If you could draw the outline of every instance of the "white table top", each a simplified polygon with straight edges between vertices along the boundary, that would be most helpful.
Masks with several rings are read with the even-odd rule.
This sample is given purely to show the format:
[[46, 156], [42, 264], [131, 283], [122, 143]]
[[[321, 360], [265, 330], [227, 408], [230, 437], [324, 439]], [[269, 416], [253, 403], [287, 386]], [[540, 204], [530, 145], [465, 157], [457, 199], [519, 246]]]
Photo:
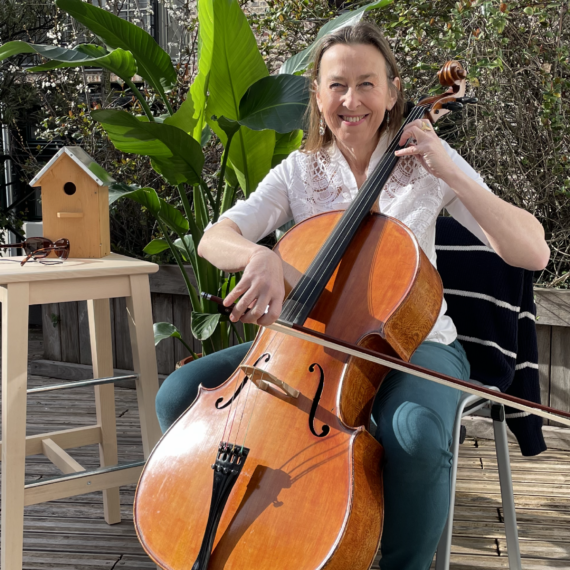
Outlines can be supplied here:
[[14, 260], [21, 261], [25, 257], [0, 257], [0, 285], [19, 282], [45, 281], [63, 279], [89, 278], [102, 276], [148, 274], [157, 272], [160, 267], [156, 264], [112, 253], [106, 257], [98, 259], [89, 259], [71, 258], [60, 264], [47, 265], [37, 262], [28, 262], [23, 266]]

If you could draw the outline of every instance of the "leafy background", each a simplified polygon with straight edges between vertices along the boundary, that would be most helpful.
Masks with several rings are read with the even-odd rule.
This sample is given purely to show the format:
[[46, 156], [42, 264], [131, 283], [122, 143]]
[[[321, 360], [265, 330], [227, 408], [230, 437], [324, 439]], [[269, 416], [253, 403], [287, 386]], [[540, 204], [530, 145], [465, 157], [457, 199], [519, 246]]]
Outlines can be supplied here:
[[[567, 2], [495, 1], [401, 0], [382, 10], [370, 12], [367, 17], [376, 21], [384, 30], [393, 47], [401, 69], [407, 96], [412, 99], [438, 89], [435, 72], [449, 57], [459, 59], [469, 71], [470, 93], [480, 100], [462, 116], [440, 124], [439, 131], [482, 175], [497, 195], [534, 213], [545, 227], [552, 254], [549, 267], [536, 278], [545, 286], [568, 287], [570, 251], [570, 22]], [[18, 132], [23, 120], [41, 121], [38, 138], [78, 143], [118, 180], [155, 188], [160, 196], [179, 208], [176, 191], [153, 172], [148, 158], [124, 154], [116, 150], [98, 124], [91, 119], [87, 111], [94, 107], [136, 108], [138, 104], [125, 88], [110, 84], [107, 75], [98, 94], [87, 90], [83, 70], [56, 69], [28, 77], [24, 85], [4, 72], [0, 84], [0, 101], [10, 101], [10, 111], [3, 119], [13, 127], [15, 146], [19, 145]], [[266, 3], [247, 1], [241, 3], [257, 36], [257, 42], [270, 73], [276, 73], [284, 60], [313, 42], [320, 28], [331, 18], [360, 4], [321, 0], [270, 0]], [[81, 26], [73, 25], [52, 6], [51, 2], [3, 2], [0, 12], [0, 41], [19, 39], [38, 42], [37, 34], [55, 36], [55, 41], [67, 40], [69, 47], [92, 39]], [[138, 203], [124, 200], [114, 203], [112, 214], [113, 250], [148, 259], [142, 250], [149, 240], [161, 233], [147, 213]], [[196, 16], [191, 2], [184, 7], [170, 5], [190, 38], [176, 59], [177, 83], [170, 96], [176, 109], [182, 104], [191, 79], [196, 73]], [[205, 174], [215, 186], [222, 147], [215, 133], [205, 148]], [[37, 171], [39, 154], [22, 146], [18, 156], [28, 180]], [[147, 91], [155, 115], [164, 112], [150, 87]], [[167, 250], [153, 260], [170, 262]], [[14, 62], [2, 63], [4, 70], [14, 69]], [[16, 24], [26, 16], [25, 30]], [[13, 14], [20, 9], [19, 19]]]

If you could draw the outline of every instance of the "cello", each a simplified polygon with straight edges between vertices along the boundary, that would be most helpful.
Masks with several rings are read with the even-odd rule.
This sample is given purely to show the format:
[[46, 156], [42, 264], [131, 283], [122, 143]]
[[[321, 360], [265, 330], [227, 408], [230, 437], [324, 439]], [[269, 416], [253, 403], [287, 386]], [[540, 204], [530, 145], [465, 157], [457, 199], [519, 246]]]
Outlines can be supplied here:
[[[382, 447], [367, 431], [372, 403], [389, 367], [263, 328], [238, 370], [222, 386], [209, 390], [201, 388], [193, 405], [169, 430], [149, 458], [138, 486], [135, 502], [135, 525], [143, 547], [160, 567], [173, 570], [270, 569], [368, 569], [378, 549], [382, 528]], [[403, 126], [347, 211], [321, 213], [293, 227], [274, 249], [283, 261], [287, 296], [280, 322], [290, 327], [297, 326], [407, 361], [430, 331], [438, 316], [442, 300], [441, 280], [408, 228], [398, 221], [370, 211], [399, 158], [394, 156]], [[406, 123], [429, 115], [433, 119], [463, 102], [464, 71], [453, 61], [440, 72], [440, 81], [451, 89], [442, 96], [425, 100], [411, 110]]]

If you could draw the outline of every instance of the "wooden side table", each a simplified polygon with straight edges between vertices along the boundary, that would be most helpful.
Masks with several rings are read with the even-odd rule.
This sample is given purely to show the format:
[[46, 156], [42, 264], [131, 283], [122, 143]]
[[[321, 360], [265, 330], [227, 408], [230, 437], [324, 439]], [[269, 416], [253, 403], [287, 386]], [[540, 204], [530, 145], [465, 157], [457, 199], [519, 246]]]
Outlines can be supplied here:
[[[112, 380], [95, 385], [97, 421], [94, 425], [26, 437], [26, 423], [28, 351], [28, 315], [29, 305], [87, 300], [94, 379], [112, 377], [113, 371], [109, 298], [126, 297], [135, 372], [138, 376], [136, 382], [144, 455], [146, 459], [161, 435], [154, 405], [158, 383], [148, 274], [158, 271], [158, 265], [114, 254], [101, 259], [69, 259], [62, 264], [50, 265], [27, 263], [22, 267], [17, 263], [0, 260], [0, 301], [2, 305], [2, 433], [1, 524], [1, 569], [6, 570], [21, 570], [23, 557], [23, 518], [25, 506], [101, 490], [104, 494], [104, 518], [110, 525], [120, 521], [119, 486], [137, 483], [144, 462], [122, 466], [118, 466], [114, 392]], [[24, 480], [26, 455], [44, 454], [66, 475], [26, 485]], [[101, 469], [87, 471], [64, 450], [99, 443]]]

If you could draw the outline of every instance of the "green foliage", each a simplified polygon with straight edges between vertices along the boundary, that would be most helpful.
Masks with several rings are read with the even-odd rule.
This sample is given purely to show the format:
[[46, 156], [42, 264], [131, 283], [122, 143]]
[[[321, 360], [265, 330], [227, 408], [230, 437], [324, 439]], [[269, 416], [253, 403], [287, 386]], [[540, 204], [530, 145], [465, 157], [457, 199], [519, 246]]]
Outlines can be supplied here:
[[[385, 9], [368, 12], [365, 17], [378, 23], [393, 48], [402, 77], [406, 98], [413, 101], [426, 94], [442, 92], [435, 73], [449, 59], [458, 59], [468, 71], [468, 94], [478, 98], [478, 104], [469, 106], [462, 117], [447, 118], [437, 123], [437, 131], [482, 175], [493, 191], [506, 200], [533, 213], [543, 224], [552, 253], [550, 265], [537, 279], [543, 285], [568, 286], [570, 273], [570, 18], [567, 2], [545, 2], [477, 0], [398, 0]], [[288, 57], [314, 41], [321, 25], [338, 13], [327, 0], [316, 0], [306, 3], [295, 0], [269, 0], [266, 13], [250, 16], [255, 30], [264, 34], [260, 46], [271, 69], [292, 71], [282, 64]]]
[[193, 311], [192, 314], [192, 332], [195, 338], [201, 341], [206, 341], [213, 335], [221, 318], [221, 313], [213, 314], [202, 313]]
[[116, 148], [124, 152], [139, 154], [151, 157], [154, 169], [173, 185], [185, 183], [192, 184], [200, 183], [204, 161], [204, 157], [200, 144], [189, 135], [180, 129], [172, 125], [147, 122], [143, 121], [144, 117], [137, 117], [130, 113], [125, 111], [111, 109], [92, 111], [91, 116], [97, 121], [101, 123]]
[[384, 8], [390, 4], [395, 0], [380, 0], [365, 5], [352, 11], [346, 12], [336, 18], [325, 23], [318, 32], [313, 45], [296, 54], [286, 61], [280, 69], [278, 73], [289, 74], [302, 74], [307, 70], [312, 56], [313, 48], [320, 39], [326, 35], [346, 26], [353, 25], [359, 22], [369, 10]]
[[111, 50], [121, 48], [130, 51], [136, 60], [139, 74], [158, 92], [166, 104], [166, 93], [176, 84], [177, 74], [168, 55], [147, 32], [133, 24], [122, 19], [109, 12], [91, 5], [80, 0], [56, 0], [56, 5], [86, 27], [94, 34]]
[[309, 100], [309, 82], [307, 78], [294, 76], [278, 75], [263, 78], [250, 86], [240, 101], [239, 116], [239, 123], [255, 130], [271, 129], [281, 134], [289, 133], [294, 130], [303, 129], [303, 116]]
[[[188, 289], [194, 311], [193, 334], [201, 340], [208, 340], [205, 352], [227, 347], [232, 328], [215, 313], [216, 306], [198, 296], [199, 291], [218, 293], [234, 282], [195, 254], [195, 247], [208, 223], [216, 220], [235, 200], [238, 183], [246, 196], [254, 190], [275, 162], [297, 148], [301, 142], [300, 128], [308, 99], [306, 79], [287, 75], [270, 78], [247, 19], [236, 0], [201, 0], [198, 7], [200, 21], [198, 75], [183, 104], [176, 113], [168, 94], [176, 89], [177, 74], [168, 56], [145, 31], [107, 11], [78, 0], [56, 0], [57, 5], [90, 30], [105, 46], [82, 44], [75, 49], [13, 41], [0, 47], [0, 60], [19, 54], [39, 55], [48, 60], [32, 69], [42, 72], [78, 65], [102, 67], [119, 75], [139, 102], [129, 110], [112, 108], [95, 110], [88, 116], [83, 105], [77, 115], [70, 111], [69, 116], [78, 128], [71, 135], [82, 142], [97, 132], [96, 122], [100, 124], [117, 150], [132, 155], [149, 158], [155, 173], [176, 189], [178, 197], [174, 205], [171, 198], [161, 197], [153, 187], [132, 185], [136, 172], [125, 181], [110, 185], [110, 204], [126, 198], [136, 203], [156, 221], [156, 234], [143, 251], [152, 257], [168, 251], [180, 268]], [[203, 145], [210, 145], [211, 128], [225, 147], [219, 170], [212, 175], [205, 171]], [[130, 80], [135, 71], [144, 78], [154, 93], [141, 93]], [[68, 135], [70, 120], [53, 118], [56, 133]], [[156, 116], [150, 105], [158, 103], [168, 111], [166, 116]], [[188, 262], [192, 267], [198, 286], [192, 283], [186, 269]], [[254, 327], [245, 325], [245, 339], [252, 339]]]
[[[199, 4], [199, 12], [212, 1], [213, 9], [209, 20], [200, 16], [201, 49], [212, 54], [212, 63], [209, 75], [206, 113], [208, 124], [225, 145], [227, 138], [216, 122], [211, 120], [211, 116], [224, 117], [233, 120], [240, 120], [239, 109], [241, 100], [250, 86], [263, 77], [268, 76], [268, 71], [256, 44], [255, 38], [244, 14], [237, 1], [217, 0], [203, 0]], [[255, 131], [243, 126], [232, 140], [228, 153], [230, 163], [246, 196], [253, 192], [259, 183], [270, 170], [275, 140], [275, 133], [271, 131]], [[248, 155], [256, 155], [256, 161], [247, 160]], [[211, 41], [211, 46], [206, 46], [207, 41]]]
[[179, 340], [191, 354], [196, 360], [197, 356], [192, 349], [183, 339], [180, 333], [176, 327], [170, 323], [162, 322], [158, 323], [154, 323], [153, 327], [155, 346], [159, 344], [163, 340], [170, 338], [175, 338]]

